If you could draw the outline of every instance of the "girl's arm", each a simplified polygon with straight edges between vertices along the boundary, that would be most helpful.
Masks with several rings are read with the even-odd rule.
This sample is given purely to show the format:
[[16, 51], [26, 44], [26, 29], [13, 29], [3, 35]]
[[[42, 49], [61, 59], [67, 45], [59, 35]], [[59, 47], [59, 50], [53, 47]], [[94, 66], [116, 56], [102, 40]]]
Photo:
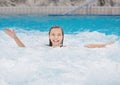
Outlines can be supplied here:
[[5, 33], [13, 39], [14, 39], [18, 46], [21, 47], [25, 47], [25, 46], [22, 42], [17, 36], [14, 30], [6, 28], [5, 31]]
[[85, 47], [92, 48], [98, 48], [105, 47], [105, 46], [113, 44], [115, 42], [106, 42], [108, 43], [100, 44], [89, 44], [85, 45]]

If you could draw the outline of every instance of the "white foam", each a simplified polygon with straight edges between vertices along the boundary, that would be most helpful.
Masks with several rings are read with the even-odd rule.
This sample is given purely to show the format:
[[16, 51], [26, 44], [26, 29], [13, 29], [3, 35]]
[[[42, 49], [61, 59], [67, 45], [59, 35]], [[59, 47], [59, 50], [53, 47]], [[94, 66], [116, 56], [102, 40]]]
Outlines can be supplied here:
[[[48, 33], [44, 32], [34, 31], [26, 31], [22, 30], [21, 32], [17, 31], [17, 34], [21, 40], [25, 43], [26, 47], [27, 48], [22, 48], [18, 47], [14, 41], [2, 31], [0, 31], [0, 37], [1, 35], [0, 42], [0, 85], [89, 85], [119, 85], [120, 83], [120, 54], [119, 49], [120, 51], [120, 45], [119, 36], [113, 35], [106, 35], [102, 33], [96, 32], [82, 32], [78, 34], [75, 35], [71, 34], [65, 34], [65, 38], [64, 43], [68, 47], [58, 48], [47, 47], [46, 44], [48, 44]], [[108, 41], [115, 41], [115, 43], [111, 45], [104, 48], [95, 48], [93, 49], [84, 47], [84, 44], [93, 42], [96, 43], [103, 43]]]

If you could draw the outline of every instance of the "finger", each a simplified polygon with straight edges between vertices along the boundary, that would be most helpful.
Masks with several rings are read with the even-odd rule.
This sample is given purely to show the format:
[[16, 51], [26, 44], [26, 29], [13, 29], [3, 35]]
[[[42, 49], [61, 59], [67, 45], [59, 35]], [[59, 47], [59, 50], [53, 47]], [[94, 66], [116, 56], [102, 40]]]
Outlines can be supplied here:
[[5, 32], [6, 33], [9, 31], [6, 27]]
[[11, 30], [7, 28], [5, 30], [6, 32], [10, 32]]
[[5, 30], [11, 30], [9, 28], [5, 28]]
[[13, 28], [11, 31], [14, 32], [15, 32]]

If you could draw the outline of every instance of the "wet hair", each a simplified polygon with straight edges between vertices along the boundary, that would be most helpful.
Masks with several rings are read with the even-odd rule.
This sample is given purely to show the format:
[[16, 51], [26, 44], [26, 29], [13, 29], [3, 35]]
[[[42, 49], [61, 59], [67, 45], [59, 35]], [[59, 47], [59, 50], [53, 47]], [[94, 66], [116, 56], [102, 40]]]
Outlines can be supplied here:
[[[63, 46], [64, 34], [63, 29], [59, 26], [54, 26], [52, 27], [51, 27], [49, 31], [49, 36], [51, 31], [51, 30], [57, 28], [61, 29], [63, 38], [61, 44], [60, 48], [61, 47]], [[50, 39], [49, 40], [49, 46], [52, 46], [52, 43]]]

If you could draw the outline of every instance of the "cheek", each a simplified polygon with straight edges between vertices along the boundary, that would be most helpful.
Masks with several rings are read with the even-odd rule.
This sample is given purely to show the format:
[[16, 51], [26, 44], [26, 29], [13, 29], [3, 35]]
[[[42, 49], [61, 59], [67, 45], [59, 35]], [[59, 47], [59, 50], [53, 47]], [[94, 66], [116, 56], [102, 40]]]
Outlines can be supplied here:
[[54, 43], [53, 39], [54, 41], [54, 37], [51, 37], [49, 38], [52, 43]]
[[63, 37], [61, 36], [59, 38], [62, 42]]
[[52, 39], [54, 38], [51, 36], [49, 36], [50, 41]]

